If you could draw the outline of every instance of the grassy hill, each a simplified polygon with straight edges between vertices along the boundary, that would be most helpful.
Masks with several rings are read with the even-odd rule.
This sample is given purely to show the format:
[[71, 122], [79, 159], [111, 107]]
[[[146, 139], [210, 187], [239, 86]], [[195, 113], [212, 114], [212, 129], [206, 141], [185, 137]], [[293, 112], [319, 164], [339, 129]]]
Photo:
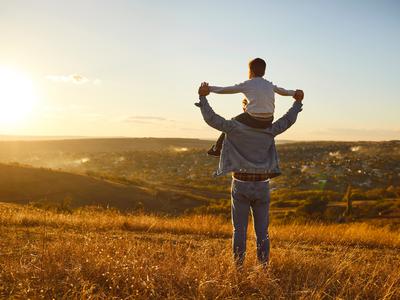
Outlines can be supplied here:
[[233, 264], [231, 254], [231, 224], [227, 220], [210, 216], [190, 216], [171, 218], [142, 215], [123, 215], [110, 211], [79, 210], [71, 214], [59, 214], [23, 206], [0, 203], [0, 298], [33, 299], [83, 299], [189, 299], [396, 299], [400, 299], [400, 233], [386, 228], [377, 228], [365, 224], [315, 225], [272, 225], [270, 232], [272, 244], [270, 264], [266, 270], [256, 265], [253, 232], [250, 225], [248, 253], [244, 268], [238, 272]]
[[[50, 198], [53, 203], [72, 197], [73, 207], [94, 203], [116, 207], [124, 211], [143, 207], [146, 211], [177, 213], [206, 204], [212, 204], [201, 212], [230, 215], [229, 198], [230, 176], [215, 178], [211, 176], [217, 167], [218, 160], [208, 157], [204, 151], [212, 142], [193, 139], [150, 139], [86, 139], [47, 141], [12, 141], [0, 143], [0, 162], [16, 162], [37, 167], [49, 168], [82, 175], [78, 176], [70, 174], [63, 177], [60, 172], [51, 172], [47, 169], [48, 177], [38, 181], [39, 190], [22, 188], [22, 183], [17, 184], [15, 190], [10, 192], [8, 171], [0, 171], [5, 178], [0, 191], [4, 200], [25, 203], [29, 201], [37, 201]], [[282, 175], [271, 180], [272, 201], [271, 205], [272, 221], [278, 217], [283, 221], [294, 218], [316, 218], [341, 222], [346, 209], [345, 195], [350, 187], [349, 199], [353, 200], [352, 219], [372, 219], [392, 224], [400, 224], [400, 140], [386, 142], [305, 142], [289, 143], [278, 145]], [[308, 210], [304, 217], [304, 209], [318, 202], [328, 201], [324, 209], [316, 213]], [[46, 187], [52, 180], [54, 174], [60, 184], [50, 188]], [[65, 178], [73, 178], [71, 182]], [[36, 176], [32, 170], [32, 177]]]
[[73, 152], [104, 152], [127, 151], [155, 151], [178, 148], [203, 149], [211, 146], [211, 141], [196, 139], [164, 138], [97, 138], [85, 139], [46, 140], [41, 140], [37, 141], [33, 140], [27, 140], [0, 141], [0, 156], [16, 155], [16, 156], [36, 153]]
[[146, 211], [165, 213], [178, 213], [190, 208], [203, 205], [205, 201], [198, 197], [182, 193], [163, 190], [138, 184], [123, 184], [71, 173], [13, 165], [0, 164], [0, 201], [11, 202], [25, 204], [31, 202], [41, 205], [67, 205], [73, 208], [89, 205], [97, 205], [105, 207], [109, 206], [120, 210], [127, 211], [142, 209]]

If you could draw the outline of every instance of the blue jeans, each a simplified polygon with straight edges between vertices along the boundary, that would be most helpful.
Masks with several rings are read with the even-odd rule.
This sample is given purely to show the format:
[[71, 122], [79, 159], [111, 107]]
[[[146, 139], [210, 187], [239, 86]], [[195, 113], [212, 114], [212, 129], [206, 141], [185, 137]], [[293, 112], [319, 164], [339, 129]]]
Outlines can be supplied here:
[[257, 256], [260, 263], [267, 263], [269, 258], [270, 244], [268, 232], [269, 218], [269, 206], [270, 200], [269, 181], [258, 181], [254, 182], [250, 181], [240, 181], [233, 178], [231, 192], [232, 204], [231, 209], [233, 228], [233, 251], [235, 260], [240, 266], [243, 262], [245, 257], [246, 247], [246, 242], [248, 222], [248, 216], [251, 208], [252, 213], [257, 242]]

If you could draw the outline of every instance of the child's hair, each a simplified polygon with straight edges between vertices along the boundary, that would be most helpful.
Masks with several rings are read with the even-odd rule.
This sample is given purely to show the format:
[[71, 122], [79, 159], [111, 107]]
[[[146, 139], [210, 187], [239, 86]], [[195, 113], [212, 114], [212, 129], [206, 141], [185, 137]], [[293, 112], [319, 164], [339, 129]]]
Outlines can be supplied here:
[[266, 63], [263, 59], [259, 58], [255, 58], [249, 62], [249, 76], [250, 78], [255, 77], [262, 77], [265, 75]]

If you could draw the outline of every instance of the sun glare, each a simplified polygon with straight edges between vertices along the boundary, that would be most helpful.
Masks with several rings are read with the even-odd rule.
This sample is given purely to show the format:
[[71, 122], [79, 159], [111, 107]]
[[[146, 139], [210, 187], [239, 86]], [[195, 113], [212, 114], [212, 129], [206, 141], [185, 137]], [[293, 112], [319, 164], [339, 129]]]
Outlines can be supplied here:
[[10, 124], [22, 122], [23, 120], [27, 118], [32, 111], [36, 100], [33, 84], [30, 78], [24, 74], [15, 70], [6, 68], [0, 66], [0, 123], [5, 124]]

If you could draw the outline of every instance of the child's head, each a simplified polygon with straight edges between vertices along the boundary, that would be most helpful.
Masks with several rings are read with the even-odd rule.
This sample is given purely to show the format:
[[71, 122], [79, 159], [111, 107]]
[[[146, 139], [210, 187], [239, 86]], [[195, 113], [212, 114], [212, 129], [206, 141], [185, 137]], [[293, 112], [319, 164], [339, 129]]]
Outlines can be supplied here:
[[266, 63], [263, 59], [259, 58], [255, 58], [249, 62], [249, 77], [250, 79], [256, 77], [262, 77], [265, 75]]

